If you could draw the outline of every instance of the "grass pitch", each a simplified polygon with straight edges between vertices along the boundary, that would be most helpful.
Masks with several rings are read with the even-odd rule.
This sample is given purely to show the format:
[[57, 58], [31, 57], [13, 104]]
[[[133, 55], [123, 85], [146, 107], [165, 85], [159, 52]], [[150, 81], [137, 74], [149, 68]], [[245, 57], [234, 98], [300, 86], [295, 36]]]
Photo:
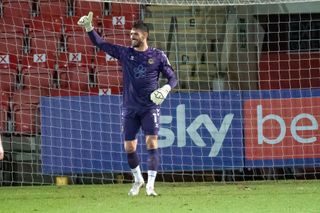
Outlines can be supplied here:
[[227, 212], [238, 213], [262, 212], [271, 213], [275, 212], [286, 213], [292, 213], [299, 212], [304, 213], [315, 212], [320, 212], [320, 181], [272, 181], [268, 182], [244, 182], [228, 184], [218, 183], [156, 183], [156, 189], [160, 196], [156, 197], [149, 197], [145, 196], [145, 192], [143, 188], [139, 196], [133, 197], [128, 197], [127, 193], [132, 184], [89, 185], [48, 186], [4, 187], [0, 187], [0, 212], [10, 213], [31, 212], [43, 212], [47, 213], [52, 212], [67, 213], [72, 212], [97, 213], [101, 212], [138, 213], [155, 213], [159, 212], [164, 213], [182, 213], [187, 212], [212, 213], [216, 212], [223, 213]]

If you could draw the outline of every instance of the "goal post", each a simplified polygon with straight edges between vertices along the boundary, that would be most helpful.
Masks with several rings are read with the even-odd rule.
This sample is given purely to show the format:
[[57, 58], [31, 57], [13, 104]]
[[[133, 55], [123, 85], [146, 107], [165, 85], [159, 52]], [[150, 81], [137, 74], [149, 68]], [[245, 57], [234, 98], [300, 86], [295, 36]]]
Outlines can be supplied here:
[[[73, 0], [33, 1], [3, 1], [0, 5], [0, 74], [1, 88], [0, 129], [6, 157], [0, 163], [0, 185], [51, 184], [56, 183], [56, 177], [65, 177], [72, 183], [103, 183], [132, 182], [123, 145], [123, 136], [121, 130], [121, 95], [123, 89], [121, 67], [117, 60], [93, 46], [84, 30], [77, 25], [78, 19], [90, 11], [94, 11], [93, 22], [96, 31], [108, 41], [121, 45], [130, 45], [130, 32], [133, 22], [141, 18], [150, 28], [148, 45], [165, 51], [178, 79], [178, 84], [161, 106], [161, 126], [159, 134], [160, 161], [158, 181], [170, 182], [207, 181], [240, 181], [274, 179], [318, 178], [320, 158], [319, 131], [320, 59], [320, 20], [319, 1], [227, 0], [202, 1], [198, 0], [93, 1]], [[138, 136], [138, 151], [144, 176], [147, 169], [147, 154], [144, 136], [140, 132]]]

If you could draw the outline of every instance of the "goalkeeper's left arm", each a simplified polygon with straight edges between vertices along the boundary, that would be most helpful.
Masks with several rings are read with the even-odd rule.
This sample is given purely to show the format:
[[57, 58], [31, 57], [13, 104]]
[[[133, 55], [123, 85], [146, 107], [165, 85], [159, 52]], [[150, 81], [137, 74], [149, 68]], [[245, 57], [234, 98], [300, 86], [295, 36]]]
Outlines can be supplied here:
[[163, 73], [167, 78], [168, 80], [167, 84], [166, 84], [160, 88], [151, 93], [150, 98], [156, 105], [160, 105], [165, 99], [169, 93], [177, 84], [177, 80], [175, 76], [175, 74], [172, 68], [169, 63], [167, 64], [170, 65], [166, 67]]

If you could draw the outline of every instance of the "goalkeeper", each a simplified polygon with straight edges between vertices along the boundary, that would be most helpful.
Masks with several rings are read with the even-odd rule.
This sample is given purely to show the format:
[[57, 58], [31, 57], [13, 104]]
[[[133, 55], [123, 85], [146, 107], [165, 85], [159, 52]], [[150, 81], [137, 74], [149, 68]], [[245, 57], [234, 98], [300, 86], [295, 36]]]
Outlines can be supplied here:
[[[137, 143], [136, 136], [140, 128], [144, 131], [148, 155], [148, 180], [146, 186], [146, 194], [149, 196], [158, 196], [154, 189], [154, 183], [156, 178], [159, 161], [158, 146], [158, 138], [160, 111], [160, 105], [168, 95], [172, 88], [176, 86], [177, 82], [174, 72], [164, 52], [148, 46], [147, 41], [149, 30], [147, 25], [141, 21], [135, 22], [130, 33], [131, 47], [126, 47], [112, 44], [102, 39], [93, 28], [92, 23], [93, 12], [89, 12], [89, 14], [80, 18], [78, 22], [80, 26], [84, 27], [90, 38], [92, 43], [116, 59], [121, 63], [123, 72], [123, 86], [124, 84], [123, 98], [122, 117], [124, 136], [124, 145], [127, 156], [128, 163], [134, 177], [134, 183], [128, 195], [135, 196], [139, 194], [139, 190], [145, 184], [139, 165], [139, 158], [136, 151]], [[158, 83], [160, 72], [168, 80], [166, 84], [158, 89]]]

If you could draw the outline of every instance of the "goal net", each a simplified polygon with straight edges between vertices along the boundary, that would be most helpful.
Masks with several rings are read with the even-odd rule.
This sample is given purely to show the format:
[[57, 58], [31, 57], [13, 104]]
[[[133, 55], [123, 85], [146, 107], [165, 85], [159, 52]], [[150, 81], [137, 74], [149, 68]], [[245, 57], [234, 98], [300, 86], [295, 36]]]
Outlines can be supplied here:
[[[71, 183], [119, 183], [132, 181], [123, 144], [121, 125], [122, 92], [123, 88], [121, 66], [116, 59], [94, 47], [85, 31], [77, 25], [78, 19], [92, 10], [94, 29], [107, 41], [120, 45], [130, 46], [130, 31], [134, 21], [141, 19], [150, 27], [148, 45], [165, 51], [178, 79], [178, 84], [161, 106], [161, 113], [159, 139], [160, 163], [157, 181], [239, 181], [272, 179], [319, 178], [320, 148], [319, 142], [320, 98], [320, 20], [319, 1], [229, 0], [183, 0], [167, 1], [163, 0], [97, 1], [65, 0], [1, 0], [0, 5], [0, 87], [1, 91], [0, 126], [2, 143], [5, 153], [4, 158], [0, 163], [0, 185]], [[147, 154], [144, 136], [138, 133], [138, 151], [144, 176], [147, 170]], [[160, 85], [165, 84], [165, 79], [160, 78]]]

